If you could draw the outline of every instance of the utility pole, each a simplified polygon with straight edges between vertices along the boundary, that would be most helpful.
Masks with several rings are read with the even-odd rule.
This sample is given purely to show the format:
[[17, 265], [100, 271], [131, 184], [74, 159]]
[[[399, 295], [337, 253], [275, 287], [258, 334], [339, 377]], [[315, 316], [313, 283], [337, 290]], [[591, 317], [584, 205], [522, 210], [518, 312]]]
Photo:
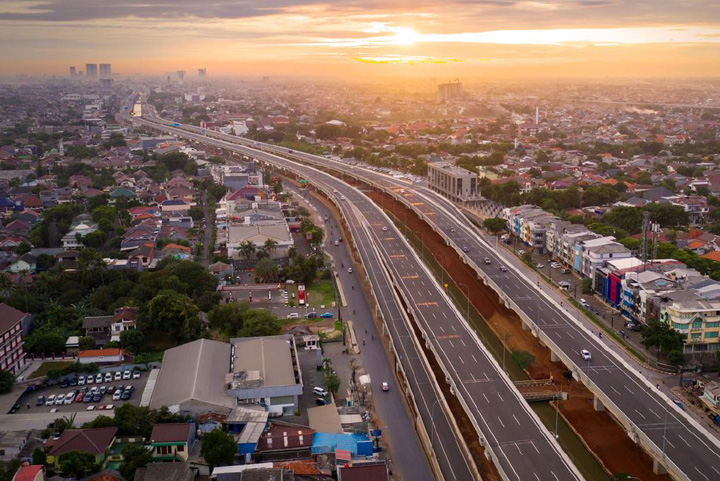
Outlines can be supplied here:
[[647, 250], [648, 232], [650, 227], [650, 223], [649, 212], [643, 212], [642, 237], [642, 242], [641, 246], [642, 252], [642, 270], [645, 271], [647, 266]]

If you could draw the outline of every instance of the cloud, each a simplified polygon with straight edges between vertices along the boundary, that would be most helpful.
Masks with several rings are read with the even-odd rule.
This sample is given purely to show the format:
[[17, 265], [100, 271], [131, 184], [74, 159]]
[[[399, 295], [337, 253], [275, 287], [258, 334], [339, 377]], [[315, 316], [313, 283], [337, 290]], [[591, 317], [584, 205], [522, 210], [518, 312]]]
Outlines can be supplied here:
[[372, 64], [397, 64], [412, 65], [435, 64], [444, 64], [465, 62], [465, 60], [454, 58], [444, 58], [420, 56], [411, 56], [389, 55], [388, 56], [366, 57], [353, 57], [352, 60], [363, 63]]

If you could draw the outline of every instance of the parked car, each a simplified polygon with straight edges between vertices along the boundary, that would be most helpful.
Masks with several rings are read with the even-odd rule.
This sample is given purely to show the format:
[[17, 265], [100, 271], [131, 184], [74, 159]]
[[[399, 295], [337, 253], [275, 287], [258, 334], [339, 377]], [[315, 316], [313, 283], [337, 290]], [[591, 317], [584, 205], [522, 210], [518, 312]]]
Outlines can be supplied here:
[[120, 400], [122, 395], [122, 391], [118, 390], [116, 390], [113, 395], [112, 399], [114, 400], [112, 401], [118, 401]]
[[332, 318], [333, 316], [334, 315], [330, 312], [327, 312], [320, 314], [319, 318]]
[[581, 298], [580, 301], [579, 301], [582, 306], [586, 307], [590, 304], [583, 298]]
[[121, 396], [121, 400], [129, 400], [132, 394], [132, 392], [128, 390], [125, 391], [124, 390]]
[[127, 380], [131, 379], [132, 375], [130, 370], [125, 370], [123, 373], [123, 377], [122, 375], [123, 380]]
[[122, 376], [122, 373], [120, 371], [116, 371], [114, 375], [114, 380], [116, 381], [121, 380]]
[[588, 361], [592, 359], [592, 357], [589, 351], [585, 349], [582, 349], [580, 352], [582, 359]]
[[84, 402], [83, 401], [85, 395], [82, 391], [80, 392], [79, 392], [75, 398], [75, 402], [78, 403]]
[[42, 395], [36, 399], [36, 406], [43, 406], [45, 403], [45, 397]]
[[311, 312], [304, 316], [308, 319], [313, 319], [319, 317], [319, 314], [316, 312]]
[[328, 405], [329, 403], [328, 401], [322, 398], [316, 398], [315, 403], [317, 404], [315, 405], [321, 406]]
[[292, 312], [294, 313], [290, 313], [287, 317], [289, 319], [297, 319], [299, 318], [299, 314], [296, 312]]
[[537, 263], [536, 266], [538, 269], [541, 269], [545, 267], [544, 264], [540, 263]]
[[88, 403], [92, 402], [94, 395], [93, 397], [92, 393], [89, 393], [85, 395], [83, 399], [83, 403]]
[[83, 386], [81, 385], [85, 385], [85, 376], [80, 376], [78, 379], [78, 385]]
[[64, 379], [60, 384], [60, 387], [63, 388], [67, 388], [69, 385], [69, 381], [68, 379]]
[[76, 378], [74, 377], [70, 379], [70, 386], [77, 386], [78, 384], [78, 378]]
[[96, 402], [94, 403], [100, 402], [102, 398], [102, 394], [98, 392], [96, 393], [95, 393], [92, 399], [92, 402]]
[[95, 378], [95, 383], [99, 383], [103, 382], [103, 374], [99, 373], [98, 373]]
[[95, 383], [94, 382], [94, 376], [92, 375], [88, 375], [85, 380], [85, 384], [87, 385]]
[[140, 379], [141, 377], [141, 372], [139, 371], [133, 371], [132, 378], [135, 379]]
[[47, 397], [46, 404], [48, 406], [52, 406], [55, 404], [56, 396], [57, 395], [52, 394]]
[[382, 382], [382, 386], [381, 387], [382, 391], [386, 392], [389, 391], [390, 388], [388, 383], [386, 382]]
[[67, 394], [64, 400], [64, 404], [67, 405], [72, 404], [77, 394], [77, 391], [71, 391], [71, 392]]
[[108, 383], [113, 381], [113, 377], [112, 373], [109, 373], [109, 372], [105, 374], [104, 378], [104, 382]]
[[328, 396], [328, 391], [320, 387], [314, 387], [313, 389], [313, 393], [316, 395], [324, 397]]

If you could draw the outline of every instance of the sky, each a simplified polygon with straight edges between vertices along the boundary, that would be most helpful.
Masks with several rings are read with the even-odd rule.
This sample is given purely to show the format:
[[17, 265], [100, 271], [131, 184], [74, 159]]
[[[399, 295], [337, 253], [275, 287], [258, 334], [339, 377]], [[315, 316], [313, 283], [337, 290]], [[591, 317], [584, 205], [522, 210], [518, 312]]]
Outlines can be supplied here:
[[115, 74], [158, 74], [183, 69], [194, 75], [198, 67], [207, 68], [209, 76], [298, 75], [361, 78], [414, 76], [450, 80], [456, 78], [565, 78], [720, 77], [720, 0], [447, 0], [254, 0], [0, 0], [0, 74], [67, 75], [70, 64], [83, 71], [85, 63], [112, 63]]

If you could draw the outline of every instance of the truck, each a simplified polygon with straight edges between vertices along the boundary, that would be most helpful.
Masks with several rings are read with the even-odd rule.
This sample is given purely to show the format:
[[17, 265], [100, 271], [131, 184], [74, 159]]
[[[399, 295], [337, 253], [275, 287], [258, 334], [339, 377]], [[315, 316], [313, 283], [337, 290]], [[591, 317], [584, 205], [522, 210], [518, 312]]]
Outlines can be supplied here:
[[305, 287], [303, 284], [299, 284], [298, 287], [298, 305], [302, 306], [306, 304]]

